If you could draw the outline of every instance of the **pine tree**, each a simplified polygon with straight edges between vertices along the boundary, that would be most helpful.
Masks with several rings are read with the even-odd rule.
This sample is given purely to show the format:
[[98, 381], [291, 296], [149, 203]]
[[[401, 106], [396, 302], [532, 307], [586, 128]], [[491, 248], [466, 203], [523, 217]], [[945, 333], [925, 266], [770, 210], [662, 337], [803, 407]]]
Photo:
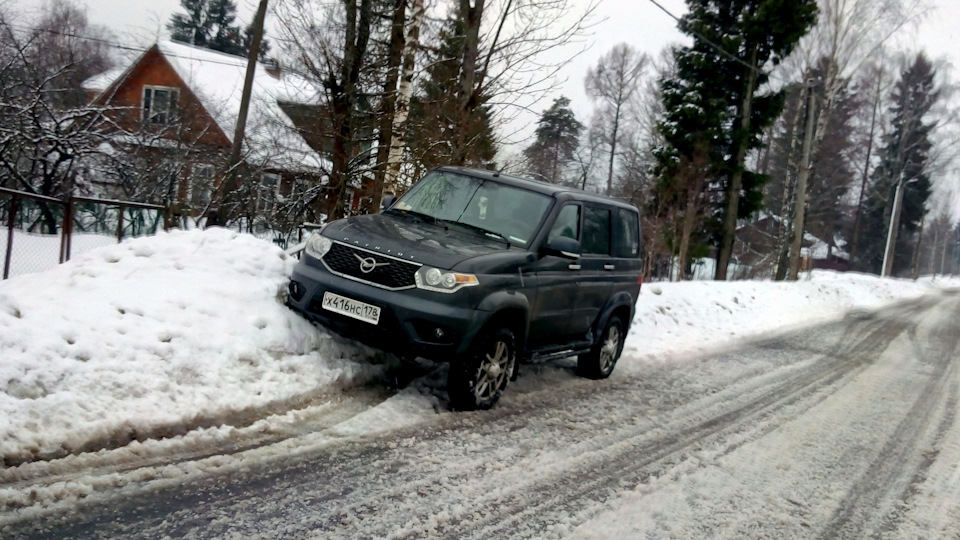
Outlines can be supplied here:
[[[798, 41], [815, 23], [818, 11], [816, 0], [687, 0], [689, 11], [680, 22], [680, 30], [692, 38], [694, 45], [675, 49], [676, 75], [661, 82], [666, 116], [660, 127], [667, 144], [657, 150], [658, 169], [666, 184], [686, 176], [677, 169], [683, 164], [695, 162], [696, 148], [707, 148], [710, 176], [705, 188], [723, 195], [711, 199], [714, 237], [718, 245], [717, 279], [725, 279], [735, 234], [736, 220], [750, 215], [760, 208], [765, 177], [744, 167], [747, 152], [761, 146], [760, 134], [780, 115], [784, 101], [782, 92], [759, 92], [769, 80], [769, 70], [792, 51]], [[673, 186], [667, 191], [684, 192], [684, 187]]]
[[240, 28], [234, 24], [236, 17], [236, 7], [232, 0], [208, 0], [207, 13], [207, 18], [211, 23], [213, 31], [208, 42], [208, 47], [212, 49], [230, 54], [241, 55], [246, 53]]
[[879, 154], [881, 161], [873, 173], [863, 219], [862, 254], [855, 266], [860, 269], [880, 273], [882, 264], [897, 182], [903, 182], [903, 195], [894, 260], [893, 273], [902, 272], [910, 266], [916, 232], [925, 213], [925, 206], [931, 192], [931, 184], [927, 169], [930, 159], [932, 123], [923, 121], [940, 96], [940, 90], [935, 88], [935, 69], [922, 52], [917, 56], [912, 64], [904, 70], [891, 95], [890, 114], [892, 118], [892, 130]]
[[570, 100], [562, 96], [554, 100], [550, 108], [544, 111], [538, 123], [535, 141], [523, 152], [529, 162], [528, 171], [535, 176], [553, 183], [561, 183], [565, 167], [573, 160], [578, 147], [580, 134], [583, 127], [570, 108]]
[[461, 163], [468, 166], [486, 167], [491, 163], [497, 151], [490, 107], [486, 103], [490, 98], [482, 93], [477, 96], [477, 107], [464, 108], [459, 98], [461, 88], [462, 62], [464, 43], [464, 30], [461, 17], [450, 17], [439, 35], [440, 46], [428, 51], [426, 78], [422, 81], [420, 90], [411, 101], [411, 139], [410, 146], [415, 160], [426, 169], [453, 163]]
[[[236, 23], [236, 5], [234, 0], [180, 0], [181, 6], [186, 13], [178, 13], [173, 15], [168, 25], [173, 40], [236, 55], [245, 55], [249, 50], [252, 34], [249, 25], [244, 33]], [[261, 43], [261, 58], [263, 58], [267, 48]]]
[[179, 13], [173, 14], [168, 25], [173, 40], [198, 46], [205, 47], [211, 35], [212, 25], [207, 16], [207, 6], [208, 0], [180, 0], [180, 3], [186, 14]]

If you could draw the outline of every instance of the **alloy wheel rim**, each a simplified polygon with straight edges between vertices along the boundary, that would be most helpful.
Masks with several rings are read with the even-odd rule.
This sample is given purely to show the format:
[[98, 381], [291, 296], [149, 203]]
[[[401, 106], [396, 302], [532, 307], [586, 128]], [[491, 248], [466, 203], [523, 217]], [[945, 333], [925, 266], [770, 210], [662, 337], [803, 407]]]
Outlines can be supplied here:
[[619, 346], [619, 332], [616, 326], [610, 326], [606, 339], [600, 351], [600, 370], [605, 373], [612, 368], [614, 363]]
[[494, 396], [496, 392], [500, 390], [505, 381], [508, 374], [509, 352], [509, 347], [504, 341], [496, 341], [490, 351], [485, 354], [480, 366], [477, 382], [475, 388], [476, 397], [481, 400], [489, 399]]

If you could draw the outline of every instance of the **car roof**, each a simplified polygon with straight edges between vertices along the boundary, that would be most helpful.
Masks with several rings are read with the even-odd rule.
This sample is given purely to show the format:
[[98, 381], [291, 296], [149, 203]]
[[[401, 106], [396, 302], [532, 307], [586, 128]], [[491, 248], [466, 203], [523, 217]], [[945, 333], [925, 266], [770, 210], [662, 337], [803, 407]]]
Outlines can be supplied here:
[[628, 202], [575, 188], [551, 183], [514, 176], [493, 171], [462, 167], [442, 166], [434, 170], [461, 174], [485, 180], [493, 181], [522, 188], [551, 196], [561, 201], [580, 201], [600, 203], [636, 211], [636, 207]]

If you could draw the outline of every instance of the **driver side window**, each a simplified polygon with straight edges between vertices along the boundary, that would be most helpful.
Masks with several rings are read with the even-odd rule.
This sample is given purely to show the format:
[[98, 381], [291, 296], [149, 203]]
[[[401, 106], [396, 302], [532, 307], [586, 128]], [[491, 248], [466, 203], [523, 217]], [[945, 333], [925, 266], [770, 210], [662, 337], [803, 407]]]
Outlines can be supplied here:
[[579, 229], [580, 221], [580, 205], [567, 205], [561, 209], [552, 228], [548, 236], [548, 240], [561, 236], [567, 237], [579, 241], [580, 239], [580, 233]]

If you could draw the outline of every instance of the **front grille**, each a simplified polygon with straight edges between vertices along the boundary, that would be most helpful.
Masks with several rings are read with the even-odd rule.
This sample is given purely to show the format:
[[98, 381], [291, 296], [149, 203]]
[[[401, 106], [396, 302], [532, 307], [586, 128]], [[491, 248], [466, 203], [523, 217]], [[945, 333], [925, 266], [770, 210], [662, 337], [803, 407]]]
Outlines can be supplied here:
[[[412, 287], [416, 284], [414, 276], [420, 265], [364, 250], [358, 249], [335, 241], [331, 248], [323, 258], [324, 263], [330, 271], [347, 278], [370, 283], [388, 289], [400, 289]], [[362, 272], [361, 261], [365, 259], [373, 259], [377, 265], [369, 272]]]

